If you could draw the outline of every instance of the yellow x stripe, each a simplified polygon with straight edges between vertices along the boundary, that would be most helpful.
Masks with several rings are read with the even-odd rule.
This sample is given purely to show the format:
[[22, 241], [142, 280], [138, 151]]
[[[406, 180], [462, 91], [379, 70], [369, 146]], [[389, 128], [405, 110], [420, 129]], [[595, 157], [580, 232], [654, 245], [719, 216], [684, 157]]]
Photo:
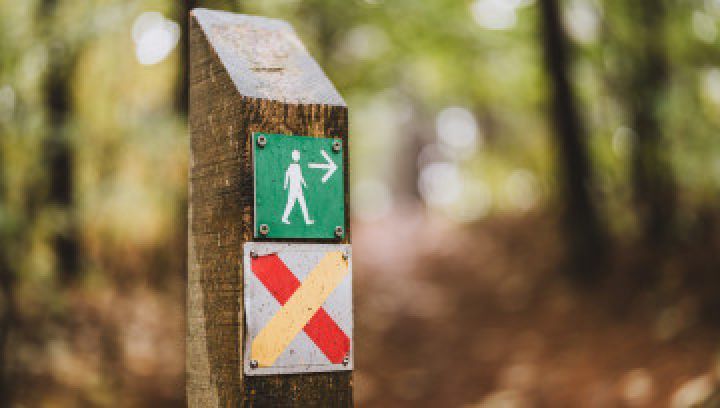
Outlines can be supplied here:
[[330, 252], [321, 260], [278, 312], [259, 333], [252, 343], [251, 348], [251, 359], [256, 360], [260, 367], [272, 366], [276, 360], [284, 351], [322, 305], [328, 297], [343, 280], [349, 271], [347, 262], [342, 257], [342, 252]]

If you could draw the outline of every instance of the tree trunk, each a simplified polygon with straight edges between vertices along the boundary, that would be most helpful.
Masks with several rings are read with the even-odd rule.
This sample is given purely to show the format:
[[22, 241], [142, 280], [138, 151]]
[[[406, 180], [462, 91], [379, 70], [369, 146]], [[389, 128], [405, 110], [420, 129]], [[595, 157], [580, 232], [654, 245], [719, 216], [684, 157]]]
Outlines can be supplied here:
[[45, 87], [45, 101], [49, 116], [49, 128], [44, 150], [49, 182], [48, 204], [57, 207], [61, 212], [66, 221], [55, 234], [52, 244], [55, 255], [58, 276], [62, 282], [69, 283], [77, 277], [79, 266], [79, 250], [78, 233], [74, 215], [74, 153], [71, 142], [67, 135], [67, 127], [71, 113], [71, 76], [73, 62], [62, 67], [52, 63]]
[[[43, 147], [44, 158], [43, 162], [46, 166], [48, 185], [47, 205], [56, 207], [64, 219], [52, 240], [52, 247], [55, 255], [57, 276], [62, 283], [69, 283], [76, 279], [79, 272], [79, 237], [74, 211], [74, 153], [71, 141], [68, 136], [68, 127], [72, 114], [72, 79], [77, 60], [77, 52], [69, 48], [67, 42], [60, 41], [51, 48], [49, 65], [43, 88], [44, 101], [48, 121], [47, 126], [48, 130]], [[46, 0], [40, 3], [39, 16], [44, 27], [52, 27], [54, 15], [58, 4], [56, 0]], [[51, 33], [44, 32], [47, 40], [53, 42]]]
[[562, 188], [563, 200], [565, 204], [563, 222], [569, 249], [570, 273], [572, 277], [580, 281], [588, 282], [597, 278], [600, 271], [598, 262], [603, 258], [605, 244], [605, 236], [600, 226], [597, 211], [592, 201], [592, 174], [586, 143], [586, 133], [576, 106], [574, 92], [570, 84], [569, 72], [568, 42], [561, 24], [560, 11], [556, 0], [540, 0], [539, 4], [541, 13], [543, 47], [552, 103], [552, 121], [559, 153], [559, 178]]
[[664, 241], [671, 233], [675, 210], [675, 185], [671, 167], [666, 156], [660, 108], [668, 81], [668, 64], [664, 50], [663, 31], [666, 9], [665, 1], [638, 0], [626, 3], [637, 31], [634, 39], [640, 46], [634, 59], [633, 71], [630, 75], [627, 94], [630, 122], [635, 133], [632, 144], [631, 161], [633, 193], [641, 226], [646, 239], [653, 244]]
[[189, 41], [189, 23], [189, 13], [198, 3], [194, 0], [182, 0], [176, 2], [175, 12], [181, 31], [180, 43], [178, 49], [178, 67], [177, 80], [175, 86], [175, 111], [183, 117], [187, 117], [188, 107], [188, 101], [189, 55], [188, 51]]
[[[8, 356], [9, 357], [8, 341], [16, 319], [15, 301], [14, 296], [15, 280], [17, 275], [10, 260], [9, 251], [10, 243], [12, 238], [10, 233], [6, 230], [0, 232], [0, 407], [3, 408], [11, 406], [13, 397], [12, 377], [9, 372]], [[4, 203], [7, 190], [4, 168], [0, 164], [0, 203]], [[0, 145], [0, 163], [5, 163], [2, 161], [4, 153], [1, 149], [3, 145]]]
[[0, 389], [0, 407], [9, 407], [13, 401], [12, 390], [13, 390], [8, 360], [9, 355], [8, 342], [15, 320], [14, 293], [14, 285], [15, 275], [8, 258], [6, 251], [3, 248], [0, 252], [0, 297], [3, 301], [0, 305]]

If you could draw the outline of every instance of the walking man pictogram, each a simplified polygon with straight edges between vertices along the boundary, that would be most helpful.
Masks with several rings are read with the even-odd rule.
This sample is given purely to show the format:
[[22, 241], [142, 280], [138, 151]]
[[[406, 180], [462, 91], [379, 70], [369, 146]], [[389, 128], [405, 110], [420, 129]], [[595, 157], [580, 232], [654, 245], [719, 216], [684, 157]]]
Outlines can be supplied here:
[[288, 198], [284, 213], [282, 217], [282, 222], [286, 224], [291, 224], [288, 218], [294, 207], [296, 202], [299, 202], [304, 219], [306, 225], [314, 224], [314, 220], [309, 218], [306, 202], [303, 191], [303, 187], [307, 189], [307, 185], [302, 175], [301, 167], [299, 163], [300, 159], [300, 152], [293, 149], [291, 158], [294, 162], [289, 165], [285, 173], [284, 185], [284, 189], [288, 191]]

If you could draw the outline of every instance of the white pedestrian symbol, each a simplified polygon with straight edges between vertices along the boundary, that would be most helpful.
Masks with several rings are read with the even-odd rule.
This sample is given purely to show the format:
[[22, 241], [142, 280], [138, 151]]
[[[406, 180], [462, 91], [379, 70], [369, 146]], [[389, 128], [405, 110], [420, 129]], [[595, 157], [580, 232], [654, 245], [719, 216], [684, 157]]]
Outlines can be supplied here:
[[307, 185], [302, 175], [301, 167], [299, 163], [300, 159], [300, 152], [297, 150], [292, 150], [292, 159], [294, 162], [289, 165], [285, 173], [284, 185], [284, 189], [288, 191], [288, 195], [287, 202], [284, 213], [282, 217], [282, 222], [286, 224], [291, 224], [288, 218], [294, 207], [296, 202], [299, 202], [306, 225], [314, 224], [315, 221], [309, 218], [306, 202], [303, 191], [303, 187], [307, 189]]

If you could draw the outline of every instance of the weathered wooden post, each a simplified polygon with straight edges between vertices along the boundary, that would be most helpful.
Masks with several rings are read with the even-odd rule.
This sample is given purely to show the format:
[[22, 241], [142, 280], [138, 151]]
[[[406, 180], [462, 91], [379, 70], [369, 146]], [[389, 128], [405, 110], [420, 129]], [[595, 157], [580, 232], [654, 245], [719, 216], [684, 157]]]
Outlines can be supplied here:
[[343, 407], [352, 405], [352, 332], [351, 259], [348, 215], [348, 137], [347, 108], [343, 100], [298, 39], [292, 28], [283, 21], [195, 8], [190, 16], [190, 56], [189, 113], [191, 141], [187, 314], [187, 399], [190, 407], [293, 406]]

